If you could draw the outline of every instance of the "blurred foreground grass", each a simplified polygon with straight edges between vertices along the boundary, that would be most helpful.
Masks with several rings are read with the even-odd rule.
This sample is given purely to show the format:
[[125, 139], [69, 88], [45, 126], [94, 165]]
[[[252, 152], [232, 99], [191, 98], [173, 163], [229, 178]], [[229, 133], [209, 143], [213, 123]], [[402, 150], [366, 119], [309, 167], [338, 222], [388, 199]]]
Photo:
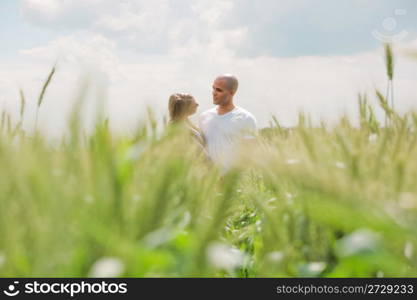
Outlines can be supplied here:
[[106, 122], [99, 122], [91, 134], [82, 136], [73, 122], [71, 136], [51, 145], [41, 135], [25, 136], [22, 130], [10, 131], [3, 125], [0, 146], [0, 276], [13, 276], [267, 276], [417, 276], [417, 261], [415, 251], [417, 236], [417, 171], [416, 134], [417, 116], [412, 114], [401, 117], [392, 112], [388, 127], [382, 127], [373, 119], [370, 107], [361, 99], [361, 128], [355, 128], [345, 119], [332, 129], [312, 127], [302, 115], [298, 126], [289, 130], [276, 125], [263, 130], [258, 140], [259, 144], [254, 151], [243, 153], [244, 168], [238, 168], [221, 179], [216, 169], [209, 166], [185, 136], [175, 130], [166, 129], [162, 135], [157, 134], [153, 125], [142, 125], [130, 137], [113, 136]]
[[44, 276], [99, 277], [109, 276], [134, 277], [296, 277], [417, 276], [417, 148], [417, 114], [411, 113], [401, 116], [391, 109], [386, 98], [377, 91], [376, 95], [387, 116], [385, 127], [379, 124], [365, 96], [359, 96], [360, 127], [354, 126], [344, 117], [336, 127], [313, 126], [305, 115], [300, 115], [298, 126], [288, 129], [281, 127], [275, 118], [271, 126], [262, 130], [255, 150], [242, 152], [241, 165], [221, 178], [218, 171], [207, 163], [187, 137], [178, 129], [166, 128], [162, 134], [157, 133], [154, 119], [140, 126], [130, 136], [117, 136], [111, 132], [106, 121], [98, 121], [95, 130], [88, 134], [83, 133], [75, 111], [68, 125], [70, 134], [57, 143], [48, 142], [41, 134], [27, 135], [21, 128], [21, 121], [15, 126], [4, 113], [0, 130], [0, 277]]

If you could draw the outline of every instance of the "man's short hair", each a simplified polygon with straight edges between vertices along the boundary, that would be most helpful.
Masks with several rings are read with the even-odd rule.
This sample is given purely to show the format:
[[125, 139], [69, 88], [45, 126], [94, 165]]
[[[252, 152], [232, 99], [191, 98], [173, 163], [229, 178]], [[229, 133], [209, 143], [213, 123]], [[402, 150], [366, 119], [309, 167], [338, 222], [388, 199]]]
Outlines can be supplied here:
[[226, 85], [226, 88], [230, 91], [236, 92], [238, 88], [238, 82], [237, 77], [231, 74], [224, 74], [219, 76], [218, 75], [217, 79], [221, 79], [225, 81]]

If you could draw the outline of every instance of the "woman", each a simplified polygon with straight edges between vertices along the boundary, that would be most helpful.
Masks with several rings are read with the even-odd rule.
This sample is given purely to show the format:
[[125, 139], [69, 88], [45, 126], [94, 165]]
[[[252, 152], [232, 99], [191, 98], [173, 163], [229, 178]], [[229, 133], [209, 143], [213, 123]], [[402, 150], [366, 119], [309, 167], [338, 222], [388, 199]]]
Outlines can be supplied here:
[[188, 117], [192, 115], [196, 112], [199, 105], [195, 100], [193, 96], [188, 94], [176, 93], [171, 95], [169, 99], [169, 110], [170, 124], [177, 125], [185, 125], [199, 145], [205, 152], [204, 147], [205, 142], [203, 137], [198, 128], [190, 121]]

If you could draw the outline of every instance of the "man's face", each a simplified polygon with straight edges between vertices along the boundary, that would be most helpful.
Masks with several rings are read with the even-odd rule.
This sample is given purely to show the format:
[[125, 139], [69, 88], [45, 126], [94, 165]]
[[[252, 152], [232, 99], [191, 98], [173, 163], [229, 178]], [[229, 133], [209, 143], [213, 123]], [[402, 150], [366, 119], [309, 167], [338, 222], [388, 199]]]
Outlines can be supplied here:
[[213, 104], [218, 105], [226, 105], [231, 99], [233, 95], [233, 93], [227, 89], [225, 80], [220, 79], [216, 79], [213, 84], [212, 88], [213, 88], [212, 92], [213, 100]]

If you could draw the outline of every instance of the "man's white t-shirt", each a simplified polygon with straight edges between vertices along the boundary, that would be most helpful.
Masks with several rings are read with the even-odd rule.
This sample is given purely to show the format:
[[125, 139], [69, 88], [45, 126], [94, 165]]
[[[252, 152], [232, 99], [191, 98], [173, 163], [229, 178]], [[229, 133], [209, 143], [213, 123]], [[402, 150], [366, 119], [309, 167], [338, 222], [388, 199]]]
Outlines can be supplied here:
[[215, 164], [228, 169], [233, 163], [236, 153], [241, 142], [246, 139], [254, 139], [257, 132], [257, 122], [255, 118], [251, 113], [240, 107], [236, 106], [233, 110], [220, 116], [217, 112], [217, 107], [208, 110], [202, 113], [199, 118], [199, 126], [205, 139], [207, 151], [209, 156]]

